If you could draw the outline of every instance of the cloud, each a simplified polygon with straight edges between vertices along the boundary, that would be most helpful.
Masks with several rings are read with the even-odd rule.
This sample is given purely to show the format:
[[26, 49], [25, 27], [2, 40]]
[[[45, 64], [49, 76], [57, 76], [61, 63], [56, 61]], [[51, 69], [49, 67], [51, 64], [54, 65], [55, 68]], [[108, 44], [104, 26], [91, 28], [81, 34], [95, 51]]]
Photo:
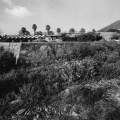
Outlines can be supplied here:
[[25, 7], [17, 5], [14, 4], [12, 0], [0, 0], [8, 6], [9, 7], [7, 7], [3, 10], [8, 14], [12, 15], [14, 17], [22, 18], [27, 17], [32, 15], [32, 13]]
[[7, 8], [6, 7], [5, 12], [15, 17], [23, 18], [29, 16], [31, 16], [31, 12], [25, 7], [19, 6], [15, 6], [11, 8]]
[[2, 0], [2, 2], [3, 2], [9, 6], [12, 6], [13, 4], [12, 0]]

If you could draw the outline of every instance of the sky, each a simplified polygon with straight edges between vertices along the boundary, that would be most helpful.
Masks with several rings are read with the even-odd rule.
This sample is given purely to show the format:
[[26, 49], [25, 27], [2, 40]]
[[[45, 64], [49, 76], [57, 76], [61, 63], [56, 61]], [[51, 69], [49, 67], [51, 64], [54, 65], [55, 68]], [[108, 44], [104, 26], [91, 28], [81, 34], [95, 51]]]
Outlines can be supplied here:
[[0, 32], [2, 32], [2, 34], [18, 34], [18, 33], [22, 27], [25, 27], [32, 34], [33, 34], [32, 25], [35, 24], [37, 25], [37, 31], [46, 31], [45, 27], [48, 23], [51, 27], [51, 30], [55, 32], [57, 28], [61, 28], [62, 32], [67, 31], [69, 31], [70, 28], [74, 28], [76, 31], [80, 31], [81, 28], [85, 28], [86, 31], [90, 31], [94, 28], [96, 30], [98, 30], [118, 20], [120, 20], [120, 14], [117, 13], [120, 11], [120, 0], [0, 0]]

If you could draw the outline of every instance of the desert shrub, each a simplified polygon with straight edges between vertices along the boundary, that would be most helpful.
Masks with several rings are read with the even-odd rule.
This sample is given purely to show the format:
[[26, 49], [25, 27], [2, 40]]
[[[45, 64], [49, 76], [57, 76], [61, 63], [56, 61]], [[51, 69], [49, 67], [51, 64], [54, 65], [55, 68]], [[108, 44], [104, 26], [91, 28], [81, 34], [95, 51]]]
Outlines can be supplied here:
[[28, 109], [26, 110], [30, 109], [31, 113], [35, 108], [35, 105], [37, 108], [37, 106], [41, 107], [42, 105], [42, 101], [44, 101], [46, 96], [46, 91], [44, 89], [45, 85], [44, 87], [43, 84], [41, 81], [37, 81], [33, 83], [29, 83], [25, 85], [21, 88], [20, 89], [20, 96], [23, 102], [23, 108]]
[[104, 52], [97, 52], [93, 57], [94, 60], [101, 63], [101, 65], [104, 61], [105, 63], [107, 59], [107, 54]]
[[[91, 43], [71, 44], [67, 49], [66, 47], [67, 45], [60, 46], [61, 50], [58, 52], [57, 45], [53, 47], [51, 51], [47, 53], [47, 57], [40, 59], [40, 54], [37, 59], [35, 55], [33, 60], [33, 57], [19, 60], [17, 69], [11, 70], [10, 72], [0, 75], [0, 118], [9, 119], [4, 117], [9, 115], [10, 119], [12, 115], [16, 115], [18, 118], [25, 119], [32, 119], [38, 115], [42, 119], [55, 119], [59, 120], [63, 119], [80, 120], [103, 120], [114, 119], [119, 117], [119, 88], [120, 80], [114, 78], [119, 78], [120, 74], [120, 66], [119, 53], [120, 49], [118, 44], [114, 42], [95, 42]], [[18, 98], [23, 102], [16, 104], [9, 104]], [[16, 112], [22, 109], [26, 110], [19, 117]], [[30, 65], [28, 64], [27, 60], [30, 61]]]
[[6, 98], [1, 98], [0, 101], [0, 118], [5, 119], [9, 119], [7, 118], [11, 117], [12, 112], [19, 108], [19, 107], [20, 106], [15, 104], [14, 106], [10, 105], [10, 102], [15, 100], [16, 98], [17, 100], [17, 96], [14, 92], [10, 92], [4, 97]]
[[108, 54], [107, 58], [107, 62], [110, 63], [115, 63], [120, 59], [119, 52], [115, 52], [117, 51], [113, 52], [109, 54]]
[[32, 64], [30, 61], [22, 57], [19, 57], [17, 61], [17, 67], [18, 69], [22, 67], [23, 69], [23, 67], [26, 68], [31, 66]]
[[19, 87], [22, 87], [22, 85], [28, 82], [28, 77], [27, 79], [26, 73], [24, 69], [19, 69], [21, 70], [13, 70], [6, 74], [1, 75], [0, 78], [0, 98], [5, 97], [5, 95], [6, 95], [10, 92], [14, 91], [15, 93], [19, 93]]
[[118, 64], [114, 63], [104, 63], [101, 68], [101, 75], [104, 79], [104, 77], [108, 79], [117, 78], [120, 74], [120, 66]]
[[88, 57], [92, 55], [90, 48], [90, 47], [89, 43], [83, 43], [81, 44], [80, 44], [73, 46], [73, 51], [71, 55], [73, 59], [85, 59], [83, 58]]
[[107, 52], [108, 50], [108, 48], [101, 43], [99, 42], [91, 42], [90, 44], [90, 48], [91, 50], [94, 54], [94, 56], [96, 52]]
[[15, 59], [14, 54], [8, 51], [5, 51], [2, 47], [0, 50], [0, 74], [5, 73], [3, 72], [7, 72], [14, 68], [15, 68], [16, 64], [16, 57]]
[[63, 81], [70, 83], [68, 82], [73, 82], [77, 83], [76, 82], [80, 83], [84, 82], [83, 83], [87, 81], [92, 81], [99, 73], [100, 75], [99, 71], [100, 73], [99, 69], [100, 65], [92, 59], [91, 58], [87, 58], [83, 60], [69, 61], [61, 64], [59, 63], [54, 66], [54, 67], [59, 70], [60, 76], [62, 76], [63, 80]]
[[[65, 119], [66, 118], [65, 116], [67, 116], [71, 118], [85, 120], [96, 120], [100, 119], [105, 120], [109, 120], [107, 119], [111, 117], [109, 116], [113, 116], [114, 120], [116, 115], [116, 117], [118, 116], [119, 118], [119, 113], [118, 115], [116, 114], [114, 115], [115, 111], [118, 113], [119, 107], [118, 102], [119, 104], [119, 100], [117, 100], [115, 96], [118, 95], [115, 93], [119, 93], [115, 90], [118, 89], [119, 89], [118, 82], [119, 84], [119, 80], [115, 80], [115, 79], [113, 80], [102, 80], [98, 82], [95, 83], [95, 82], [83, 85], [74, 85], [61, 92], [55, 99], [55, 100], [50, 106], [52, 115], [57, 118], [61, 118], [61, 116], [64, 116], [63, 118]], [[110, 91], [114, 91], [115, 92], [110, 92]], [[60, 120], [62, 119], [57, 119]], [[112, 115], [111, 114], [112, 112]]]
[[114, 41], [109, 41], [111, 42], [103, 42], [102, 45], [106, 47], [109, 51], [113, 51], [120, 52], [120, 44]]

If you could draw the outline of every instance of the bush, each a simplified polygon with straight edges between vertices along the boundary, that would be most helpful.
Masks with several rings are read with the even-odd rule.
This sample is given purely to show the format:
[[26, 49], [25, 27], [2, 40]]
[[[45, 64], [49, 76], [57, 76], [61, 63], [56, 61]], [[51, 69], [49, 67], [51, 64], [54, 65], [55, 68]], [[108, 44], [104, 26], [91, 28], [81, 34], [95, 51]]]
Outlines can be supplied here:
[[8, 93], [14, 91], [17, 95], [19, 92], [19, 87], [22, 87], [23, 84], [28, 83], [28, 77], [25, 70], [23, 69], [19, 69], [21, 70], [13, 70], [6, 74], [1, 75], [0, 78], [0, 98], [4, 97], [3, 98], [8, 94]]
[[73, 37], [68, 37], [70, 36], [66, 34], [62, 34], [61, 37], [63, 41], [74, 41], [83, 42], [87, 42], [98, 41], [102, 39], [102, 37], [98, 34], [91, 32], [89, 32], [87, 33]]
[[[120, 45], [114, 42], [90, 42], [88, 43], [73, 43], [65, 45], [65, 42], [63, 45], [59, 44], [59, 50], [57, 45], [51, 45], [51, 51], [47, 52], [47, 56], [42, 58], [41, 59], [41, 55], [37, 55], [27, 58], [23, 59], [22, 57], [19, 59], [17, 69], [11, 70], [7, 73], [3, 73], [0, 77], [0, 118], [4, 119], [8, 119], [6, 116], [10, 118], [14, 115], [20, 119], [33, 119], [37, 115], [42, 119], [64, 120], [68, 118], [72, 120], [103, 120], [114, 119], [119, 117], [119, 109], [120, 103], [119, 99], [120, 71], [120, 59], [119, 61], [120, 53]], [[23, 101], [19, 103], [9, 104], [17, 99]], [[18, 116], [18, 111], [24, 109], [24, 112]], [[38, 54], [39, 50], [36, 53]]]
[[97, 34], [90, 32], [87, 33], [83, 34], [77, 37], [77, 40], [80, 42], [90, 42], [97, 41], [103, 38], [101, 37]]
[[101, 76], [104, 78], [110, 79], [117, 78], [119, 75], [120, 77], [120, 65], [119, 65], [116, 63], [109, 63], [111, 64], [107, 63], [103, 63], [102, 67], [101, 68]]
[[115, 62], [119, 61], [120, 58], [119, 53], [120, 52], [113, 51], [115, 52], [111, 52], [111, 53], [107, 55], [107, 62], [110, 63], [117, 63]]
[[15, 68], [16, 64], [16, 57], [15, 59], [14, 54], [8, 51], [5, 51], [2, 47], [0, 50], [0, 74], [6, 73], [7, 72], [14, 68]]
[[62, 40], [65, 41], [77, 41], [77, 37], [76, 36], [74, 37], [69, 37], [69, 35], [68, 35], [65, 33], [61, 35]]
[[[83, 85], [74, 85], [70, 87], [69, 87], [58, 95], [55, 99], [56, 101], [50, 106], [52, 111], [52, 115], [59, 117], [62, 116], [67, 116], [71, 118], [74, 117], [75, 119], [88, 120], [105, 120], [109, 118], [111, 117], [109, 116], [114, 116], [114, 120], [116, 115], [116, 117], [118, 116], [119, 118], [119, 113], [118, 115], [116, 114], [114, 115], [114, 114], [116, 110], [118, 114], [119, 112], [119, 100], [117, 100], [115, 96], [118, 95], [115, 93], [120, 93], [115, 90], [118, 89], [119, 89], [118, 83], [119, 85], [119, 80], [112, 79], [114, 80], [102, 80], [98, 82], [94, 83], [91, 83]], [[114, 91], [115, 92], [110, 92], [110, 91]], [[59, 118], [58, 120], [60, 120]]]

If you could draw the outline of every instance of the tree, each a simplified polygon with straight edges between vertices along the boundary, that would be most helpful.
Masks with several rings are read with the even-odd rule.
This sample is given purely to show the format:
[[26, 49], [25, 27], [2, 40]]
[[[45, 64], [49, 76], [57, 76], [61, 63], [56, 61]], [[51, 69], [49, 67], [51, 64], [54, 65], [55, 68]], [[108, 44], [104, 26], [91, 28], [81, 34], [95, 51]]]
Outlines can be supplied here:
[[30, 33], [31, 32], [27, 31], [26, 30], [25, 35], [30, 35]]
[[25, 26], [24, 28], [23, 26], [19, 32], [19, 35], [25, 35], [26, 30]]
[[19, 35], [30, 35], [30, 32], [26, 30], [25, 26], [24, 28], [23, 26], [19, 32]]
[[60, 36], [61, 30], [60, 28], [57, 28], [57, 32]]
[[83, 34], [85, 33], [85, 29], [83, 28], [81, 28], [80, 33]]
[[94, 28], [92, 31], [94, 34], [96, 32]]
[[34, 36], [37, 28], [37, 25], [35, 24], [33, 24], [32, 28], [34, 32]]
[[73, 28], [72, 27], [69, 31], [69, 33], [74, 34], [75, 33], [75, 29]]
[[46, 28], [48, 35], [50, 30], [50, 25], [46, 25]]
[[35, 35], [42, 35], [42, 32], [40, 31], [36, 32], [35, 31]]

